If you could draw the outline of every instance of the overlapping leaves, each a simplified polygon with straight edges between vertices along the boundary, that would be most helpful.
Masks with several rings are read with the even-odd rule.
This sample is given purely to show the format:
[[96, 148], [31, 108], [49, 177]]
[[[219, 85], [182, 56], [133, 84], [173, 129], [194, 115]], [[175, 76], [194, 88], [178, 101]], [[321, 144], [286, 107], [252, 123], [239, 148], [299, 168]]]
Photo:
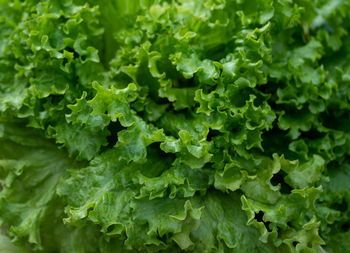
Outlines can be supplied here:
[[[348, 1], [235, 1], [231, 0], [179, 1], [87, 1], [73, 0], [55, 1], [0, 1], [0, 120], [0, 220], [5, 232], [18, 245], [27, 251], [60, 252], [183, 252], [346, 252], [348, 248], [350, 199], [348, 190], [350, 137], [349, 119], [350, 89], [349, 41], [350, 6]], [[17, 248], [4, 246], [16, 253]], [[58, 146], [45, 138], [52, 138]]]

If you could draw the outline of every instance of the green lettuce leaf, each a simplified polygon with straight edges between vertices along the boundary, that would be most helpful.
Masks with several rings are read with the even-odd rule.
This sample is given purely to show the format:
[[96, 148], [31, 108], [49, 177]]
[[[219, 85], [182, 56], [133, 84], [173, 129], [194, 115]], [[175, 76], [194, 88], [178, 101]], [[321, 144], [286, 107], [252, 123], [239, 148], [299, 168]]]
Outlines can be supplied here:
[[101, 253], [132, 252], [348, 252], [350, 193], [349, 185], [350, 125], [350, 3], [346, 0], [258, 0], [100, 0], [96, 1], [68, 0], [0, 0], [0, 224], [1, 228], [0, 251]]

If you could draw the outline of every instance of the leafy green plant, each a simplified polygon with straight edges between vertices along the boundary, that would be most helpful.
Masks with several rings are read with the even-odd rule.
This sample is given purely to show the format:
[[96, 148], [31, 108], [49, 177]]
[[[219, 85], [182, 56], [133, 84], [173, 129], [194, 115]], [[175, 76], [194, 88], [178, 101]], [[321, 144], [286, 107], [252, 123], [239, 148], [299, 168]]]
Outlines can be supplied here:
[[70, 252], [80, 253], [99, 252], [304, 252], [349, 252], [350, 246], [350, 158], [350, 3], [346, 0], [112, 0], [85, 1], [79, 0], [0, 0], [0, 223], [1, 227], [0, 252]]

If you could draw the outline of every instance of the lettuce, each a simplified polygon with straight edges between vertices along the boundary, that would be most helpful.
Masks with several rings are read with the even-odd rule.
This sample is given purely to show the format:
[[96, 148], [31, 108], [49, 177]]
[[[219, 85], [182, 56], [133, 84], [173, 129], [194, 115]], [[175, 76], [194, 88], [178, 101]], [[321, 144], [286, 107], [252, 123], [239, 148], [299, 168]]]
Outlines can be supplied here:
[[152, 0], [87, 1], [75, 0], [0, 0], [0, 252], [71, 252], [75, 253], [154, 252], [349, 252], [350, 214], [350, 46], [350, 2], [345, 0], [277, 0], [178, 0], [174, 1]]

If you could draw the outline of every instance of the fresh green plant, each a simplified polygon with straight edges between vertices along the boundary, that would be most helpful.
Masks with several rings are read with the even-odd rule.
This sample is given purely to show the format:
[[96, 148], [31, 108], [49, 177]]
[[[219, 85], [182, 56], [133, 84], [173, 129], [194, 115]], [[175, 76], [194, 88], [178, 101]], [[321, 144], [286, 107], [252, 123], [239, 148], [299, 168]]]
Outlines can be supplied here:
[[344, 252], [350, 251], [350, 2], [345, 0], [126, 0], [0, 0], [0, 199], [0, 253], [27, 252], [69, 253], [170, 252]]

